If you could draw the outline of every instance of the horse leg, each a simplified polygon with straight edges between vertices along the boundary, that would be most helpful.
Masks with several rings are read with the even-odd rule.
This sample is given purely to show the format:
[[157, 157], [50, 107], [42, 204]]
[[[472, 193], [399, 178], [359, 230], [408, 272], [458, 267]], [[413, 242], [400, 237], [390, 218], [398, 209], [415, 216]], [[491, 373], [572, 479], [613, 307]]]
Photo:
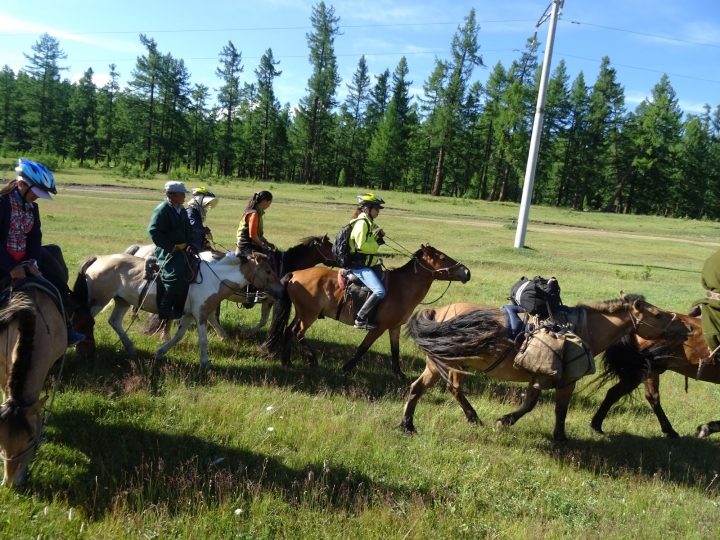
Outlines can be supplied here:
[[704, 438], [708, 436], [713, 433], [720, 432], [720, 421], [712, 421], [702, 425], [698, 426], [695, 436], [699, 438]]
[[212, 368], [213, 366], [208, 357], [207, 350], [208, 339], [207, 338], [207, 322], [201, 324], [198, 320], [198, 324], [196, 325], [198, 337], [200, 352], [200, 357], [201, 365], [206, 368]]
[[[354, 369], [364, 354], [380, 336], [385, 331], [385, 327], [379, 327], [369, 331], [351, 359], [342, 368], [343, 373], [348, 374]], [[398, 339], [399, 337], [399, 328], [398, 330]]]
[[605, 397], [598, 410], [592, 418], [590, 426], [597, 434], [604, 434], [602, 428], [602, 424], [612, 406], [622, 398], [631, 393], [640, 383], [639, 381], [620, 380], [619, 382], [609, 389]]
[[555, 406], [555, 410], [556, 422], [553, 434], [554, 439], [558, 441], [566, 441], [565, 424], [569, 404], [577, 382], [573, 382], [563, 387], [556, 389]]
[[221, 326], [217, 317], [218, 311], [214, 311], [208, 314], [207, 321], [222, 341], [229, 341], [230, 337], [229, 336], [222, 326]]
[[529, 383], [525, 398], [519, 409], [500, 418], [496, 422], [496, 427], [507, 427], [514, 424], [523, 416], [529, 412], [535, 407], [541, 392], [540, 388], [535, 388], [532, 383]]
[[662, 431], [669, 438], [678, 438], [679, 434], [675, 431], [660, 404], [659, 389], [660, 380], [659, 379], [659, 374], [655, 373], [651, 373], [649, 377], [644, 381], [645, 387], [645, 396], [660, 423]]
[[389, 329], [389, 335], [391, 350], [391, 362], [392, 372], [399, 377], [403, 379], [406, 378], [401, 369], [400, 362], [400, 349], [399, 344], [401, 327], [399, 326], [395, 328]]
[[483, 425], [476, 412], [465, 396], [462, 390], [462, 383], [464, 376], [463, 374], [455, 371], [450, 371], [449, 376], [449, 382], [446, 386], [459, 403], [464, 412], [468, 422]]
[[308, 323], [300, 318], [295, 327], [295, 336], [305, 359], [310, 366], [315, 367], [318, 365], [316, 355], [312, 348], [308, 344], [304, 337], [306, 331], [314, 320]]
[[132, 342], [123, 328], [122, 325], [123, 320], [127, 312], [130, 308], [130, 304], [120, 297], [114, 299], [114, 305], [112, 313], [108, 320], [111, 327], [115, 330], [119, 337], [127, 354], [135, 355], [136, 351]]
[[291, 366], [292, 364], [291, 358], [292, 348], [292, 340], [295, 339], [296, 329], [299, 321], [297, 315], [284, 331], [283, 348], [281, 358], [281, 364], [284, 366]]
[[184, 335], [195, 318], [192, 315], [185, 313], [179, 323], [178, 328], [174, 336], [166, 343], [158, 349], [156, 351], [154, 355], [156, 359], [161, 359]]
[[261, 317], [259, 322], [253, 327], [245, 332], [244, 335], [248, 337], [254, 336], [257, 332], [267, 324], [270, 314], [274, 302], [272, 298], [268, 296], [269, 298], [261, 303]]
[[171, 338], [171, 332], [173, 321], [173, 319], [167, 319], [162, 322], [161, 329], [161, 341], [166, 342]]
[[401, 421], [399, 425], [402, 428], [408, 433], [415, 433], [416, 431], [413, 421], [414, 413], [416, 407], [419, 400], [426, 391], [437, 383], [440, 379], [440, 375], [432, 366], [431, 362], [427, 360], [425, 369], [421, 375], [411, 385]]

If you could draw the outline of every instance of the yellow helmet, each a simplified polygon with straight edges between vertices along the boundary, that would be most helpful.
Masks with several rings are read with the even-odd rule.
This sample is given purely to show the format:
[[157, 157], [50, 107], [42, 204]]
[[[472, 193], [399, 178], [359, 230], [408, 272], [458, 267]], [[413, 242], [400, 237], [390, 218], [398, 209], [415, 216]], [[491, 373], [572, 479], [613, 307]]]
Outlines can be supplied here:
[[381, 205], [385, 203], [385, 201], [371, 192], [368, 192], [364, 194], [358, 195], [358, 206], [363, 207], [373, 207], [379, 209], [385, 208]]
[[215, 197], [214, 193], [210, 190], [207, 188], [203, 186], [195, 188], [191, 191], [193, 196], [200, 195], [204, 195], [212, 197]]

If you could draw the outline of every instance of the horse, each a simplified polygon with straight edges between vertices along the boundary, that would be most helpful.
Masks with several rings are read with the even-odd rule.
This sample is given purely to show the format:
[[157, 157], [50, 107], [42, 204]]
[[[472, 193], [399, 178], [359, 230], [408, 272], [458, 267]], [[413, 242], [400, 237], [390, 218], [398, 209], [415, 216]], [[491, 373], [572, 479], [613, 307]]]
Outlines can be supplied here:
[[[638, 336], [627, 336], [607, 349], [604, 355], [604, 370], [601, 380], [601, 384], [615, 377], [620, 381], [610, 389], [591, 422], [592, 429], [599, 434], [603, 433], [602, 424], [611, 407], [623, 397], [629, 394], [643, 382], [645, 389], [645, 396], [652, 408], [660, 424], [662, 432], [669, 438], [679, 438], [661, 406], [659, 392], [660, 374], [668, 370], [703, 381], [720, 384], [720, 366], [715, 359], [710, 358], [710, 350], [703, 337], [701, 319], [687, 315], [676, 313], [677, 318], [694, 330], [686, 342], [676, 339], [644, 339]], [[702, 438], [720, 430], [720, 421], [713, 421], [698, 426], [695, 435]]]
[[[331, 267], [336, 266], [332, 251], [332, 244], [327, 235], [322, 236], [312, 236], [302, 239], [299, 244], [284, 251], [276, 250], [276, 256], [279, 268], [278, 276], [282, 277], [286, 273], [308, 268], [321, 264]], [[243, 333], [248, 336], [253, 336], [267, 324], [271, 310], [274, 304], [274, 298], [266, 294], [261, 303], [261, 317], [259, 322], [252, 328]], [[125, 253], [143, 258], [154, 257], [155, 244], [141, 245], [135, 244], [126, 248]], [[223, 341], [230, 338], [219, 323], [216, 312], [208, 316], [208, 322]], [[248, 299], [244, 292], [231, 295], [227, 300], [238, 303], [247, 303]], [[163, 327], [163, 340], [169, 339], [169, 324]]]
[[65, 353], [67, 346], [67, 334], [64, 315], [56, 302], [46, 289], [33, 286], [21, 292], [14, 293], [9, 302], [0, 312], [0, 382], [3, 392], [3, 402], [0, 408], [0, 448], [4, 465], [3, 485], [11, 486], [23, 484], [27, 477], [28, 465], [41, 443], [44, 427], [41, 411], [47, 399], [39, 397], [50, 368]]
[[[128, 354], [135, 354], [135, 348], [122, 326], [122, 320], [130, 307], [137, 307], [151, 313], [157, 313], [157, 288], [153, 280], [143, 299], [141, 293], [145, 284], [145, 259], [125, 254], [93, 256], [83, 262], [75, 282], [72, 294], [77, 307], [74, 312], [72, 321], [75, 329], [86, 335], [86, 339], [77, 345], [77, 353], [90, 356], [95, 353], [94, 319], [113, 299], [115, 304], [109, 320], [110, 326], [115, 330]], [[267, 289], [274, 297], [282, 295], [282, 286], [268, 264], [264, 255], [239, 258], [234, 256], [225, 256], [214, 262], [212, 253], [204, 252], [200, 263], [198, 282], [190, 284], [183, 317], [173, 338], [155, 352], [156, 358], [160, 358], [184, 335], [192, 321], [196, 321], [200, 350], [200, 361], [204, 367], [213, 367], [207, 356], [207, 322], [222, 300], [242, 290], [250, 283], [260, 290]]]
[[[285, 286], [284, 293], [276, 306], [268, 335], [261, 347], [272, 355], [282, 350], [282, 365], [289, 365], [292, 339], [299, 344], [308, 363], [312, 366], [317, 366], [315, 353], [303, 338], [307, 330], [320, 316], [331, 318], [352, 326], [355, 320], [351, 304], [343, 301], [344, 294], [339, 284], [337, 271], [316, 267], [287, 274], [282, 281]], [[342, 368], [345, 373], [352, 372], [364, 354], [385, 331], [389, 331], [393, 373], [404, 378], [399, 361], [399, 341], [401, 325], [405, 323], [414, 309], [423, 300], [434, 280], [468, 282], [471, 274], [467, 267], [429, 245], [422, 245], [404, 266], [388, 271], [387, 296], [380, 302], [375, 322], [376, 328], [369, 331], [352, 357]], [[291, 305], [295, 307], [296, 314], [292, 322], [288, 325]]]
[[[407, 323], [406, 332], [427, 356], [426, 369], [411, 386], [400, 425], [408, 434], [416, 431], [413, 421], [414, 411], [421, 396], [442, 378], [463, 410], [468, 421], [481, 424], [477, 414], [462, 392], [463, 368], [471, 367], [494, 378], [508, 381], [529, 383], [524, 402], [519, 409], [496, 420], [497, 427], [513, 425], [536, 405], [542, 389], [531, 374], [512, 367], [516, 351], [514, 341], [507, 338], [501, 310], [493, 307], [468, 303], [458, 303], [439, 308], [419, 310]], [[689, 331], [677, 317], [646, 302], [642, 296], [621, 294], [620, 299], [576, 307], [575, 311], [581, 318], [575, 331], [590, 347], [594, 354], [600, 353], [627, 333], [635, 332], [649, 339], [676, 332], [684, 337]], [[576, 382], [563, 381], [564, 385], [556, 389], [555, 411], [556, 421], [553, 435], [556, 440], [566, 440], [565, 423], [568, 407]]]

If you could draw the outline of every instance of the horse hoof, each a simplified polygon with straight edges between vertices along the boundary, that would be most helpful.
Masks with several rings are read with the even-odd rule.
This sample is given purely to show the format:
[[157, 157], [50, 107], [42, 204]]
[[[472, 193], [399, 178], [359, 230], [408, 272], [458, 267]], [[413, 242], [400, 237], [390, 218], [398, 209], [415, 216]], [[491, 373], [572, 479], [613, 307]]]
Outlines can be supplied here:
[[706, 423], [705, 425], [698, 426], [695, 436], [698, 438], [703, 438], [708, 437], [710, 433], [709, 427]]
[[351, 365], [345, 364], [342, 368], [342, 370], [341, 370], [344, 375], [348, 375], [353, 371], [354, 367], [355, 366]]
[[405, 421], [401, 421], [399, 425], [400, 428], [403, 429], [405, 434], [408, 435], [414, 435], [416, 434], [416, 430], [413, 424], [411, 423], [406, 423]]
[[510, 417], [509, 416], [505, 416], [500, 418], [495, 422], [495, 427], [498, 428], [505, 428], [510, 427], [513, 423]]
[[157, 351], [156, 352], [153, 356], [154, 360], [160, 360], [164, 357], [164, 353]]
[[666, 432], [666, 437], [670, 439], [676, 439], [680, 437], [678, 433], [673, 430], [667, 433]]
[[591, 423], [590, 426], [594, 433], [598, 435], [605, 435], [605, 433], [602, 429], [601, 426], [596, 426]]
[[554, 440], [559, 443], [566, 442], [568, 440], [565, 434], [554, 434], [553, 437]]

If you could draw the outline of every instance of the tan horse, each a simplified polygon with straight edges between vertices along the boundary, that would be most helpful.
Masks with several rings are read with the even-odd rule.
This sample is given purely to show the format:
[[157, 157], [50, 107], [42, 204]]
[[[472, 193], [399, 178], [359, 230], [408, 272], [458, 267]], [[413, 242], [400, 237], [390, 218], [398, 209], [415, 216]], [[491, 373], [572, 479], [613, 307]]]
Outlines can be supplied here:
[[48, 373], [53, 364], [65, 353], [67, 346], [67, 334], [64, 318], [50, 295], [42, 289], [34, 288], [14, 294], [9, 304], [0, 313], [0, 383], [2, 387], [4, 400], [0, 408], [0, 447], [4, 464], [4, 486], [22, 485], [26, 481], [28, 465], [42, 441], [43, 421], [40, 411], [48, 398], [39, 398]]
[[[77, 331], [86, 335], [86, 340], [77, 345], [78, 353], [89, 356], [95, 353], [94, 328], [94, 318], [114, 299], [114, 308], [108, 322], [120, 338], [126, 351], [130, 354], [135, 354], [134, 345], [123, 328], [122, 321], [130, 307], [139, 307], [146, 312], [157, 313], [156, 284], [152, 282], [145, 297], [141, 300], [141, 292], [145, 285], [145, 260], [137, 257], [124, 254], [88, 258], [82, 265], [73, 290], [73, 297], [77, 306], [73, 315], [73, 326]], [[250, 283], [260, 290], [268, 290], [274, 296], [282, 295], [282, 286], [262, 254], [240, 259], [232, 256], [213, 261], [203, 259], [200, 265], [198, 282], [190, 284], [184, 309], [185, 313], [173, 338], [155, 352], [156, 356], [161, 357], [183, 336], [192, 322], [196, 321], [200, 350], [200, 360], [203, 366], [212, 367], [207, 355], [207, 321], [224, 299], [244, 289]], [[204, 258], [212, 258], [211, 253], [203, 253]]]
[[[282, 350], [282, 363], [289, 366], [292, 340], [296, 340], [302, 348], [307, 361], [312, 365], [317, 365], [315, 354], [304, 339], [305, 332], [321, 315], [352, 326], [355, 319], [350, 303], [343, 304], [343, 291], [338, 284], [337, 271], [319, 267], [315, 267], [285, 276], [286, 292], [276, 306], [268, 336], [261, 347], [273, 353]], [[399, 345], [400, 329], [415, 308], [424, 298], [434, 280], [467, 282], [470, 278], [470, 271], [465, 266], [429, 245], [423, 245], [403, 267], [389, 271], [387, 294], [380, 304], [375, 322], [376, 328], [369, 331], [351, 359], [342, 368], [347, 373], [353, 369], [367, 350], [385, 331], [389, 331], [392, 359], [392, 369], [395, 374], [403, 376], [399, 362]], [[288, 325], [291, 303], [297, 312], [292, 322]]]
[[[623, 397], [629, 394], [641, 383], [645, 385], [645, 396], [652, 408], [660, 424], [663, 433], [670, 438], [679, 438], [661, 406], [659, 392], [660, 374], [668, 370], [702, 381], [720, 384], [720, 366], [716, 360], [710, 358], [710, 351], [703, 337], [701, 319], [687, 315], [676, 313], [677, 318], [693, 329], [693, 334], [684, 342], [680, 339], [644, 339], [638, 336], [627, 336], [607, 349], [604, 355], [604, 365], [603, 382], [616, 377], [620, 381], [610, 389], [591, 422], [591, 426], [597, 433], [603, 433], [602, 424], [611, 407]], [[696, 436], [705, 437], [720, 430], [720, 421], [712, 421], [697, 427]]]
[[[531, 374], [514, 368], [513, 363], [516, 351], [514, 342], [506, 337], [504, 322], [500, 309], [469, 303], [459, 303], [436, 309], [424, 309], [413, 315], [407, 325], [407, 333], [427, 356], [427, 363], [424, 372], [411, 386], [400, 425], [408, 432], [416, 432], [413, 422], [414, 412], [420, 397], [442, 378], [446, 378], [448, 388], [462, 408], [469, 422], [480, 423], [477, 414], [462, 392], [463, 369], [473, 368], [494, 378], [508, 381], [529, 383], [524, 402], [519, 409], [498, 419], [497, 426], [511, 426], [534, 408], [541, 392]], [[649, 338], [675, 333], [686, 336], [689, 331], [682, 322], [669, 313], [653, 306], [638, 295], [623, 295], [620, 299], [589, 305], [581, 305], [576, 308], [585, 311], [585, 324], [576, 329], [576, 333], [589, 345], [594, 354], [600, 353], [624, 335], [632, 331]], [[556, 422], [553, 437], [558, 440], [565, 440], [565, 421], [568, 407], [576, 382], [572, 382], [556, 389]]]

